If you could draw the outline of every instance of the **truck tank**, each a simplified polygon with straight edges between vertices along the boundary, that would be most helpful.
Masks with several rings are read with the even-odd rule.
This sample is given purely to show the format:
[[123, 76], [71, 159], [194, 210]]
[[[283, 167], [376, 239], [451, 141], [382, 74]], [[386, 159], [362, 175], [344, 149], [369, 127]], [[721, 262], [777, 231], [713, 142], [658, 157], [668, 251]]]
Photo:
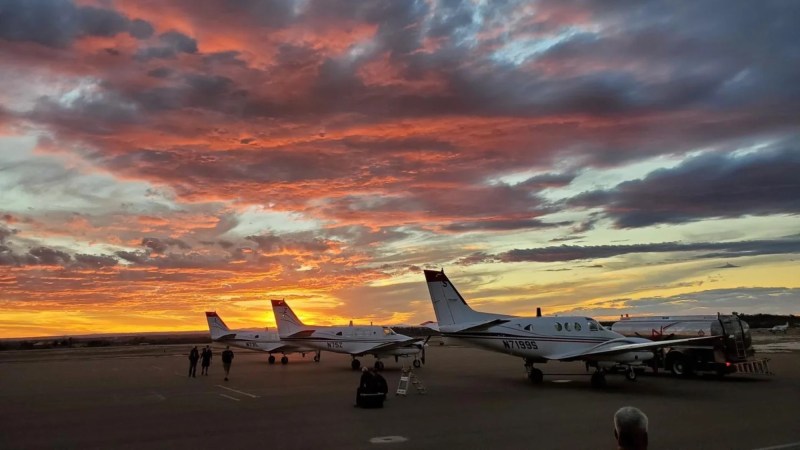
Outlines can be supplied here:
[[752, 339], [748, 324], [734, 315], [697, 315], [695, 316], [664, 316], [629, 318], [624, 318], [611, 326], [612, 330], [625, 336], [646, 338], [654, 341], [708, 336], [719, 336], [727, 340], [739, 341], [729, 343], [736, 344], [745, 350], [744, 354], [739, 355], [739, 360], [747, 357], [748, 349], [752, 355]]
[[[646, 338], [655, 341], [710, 336], [719, 336], [718, 340], [695, 344], [690, 343], [662, 349], [664, 353], [660, 361], [665, 369], [670, 369], [675, 373], [696, 370], [711, 370], [721, 373], [739, 372], [748, 373], [769, 373], [766, 360], [755, 360], [751, 334], [748, 324], [735, 315], [723, 315], [658, 316], [630, 318], [623, 317], [611, 326], [612, 330], [625, 336]], [[756, 369], [751, 368], [755, 362], [760, 366]]]

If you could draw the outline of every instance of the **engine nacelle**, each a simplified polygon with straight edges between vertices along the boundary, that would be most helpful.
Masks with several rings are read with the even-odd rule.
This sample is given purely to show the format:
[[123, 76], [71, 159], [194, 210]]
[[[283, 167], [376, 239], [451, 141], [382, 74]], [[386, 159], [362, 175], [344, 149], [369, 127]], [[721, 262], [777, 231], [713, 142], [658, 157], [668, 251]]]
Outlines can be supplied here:
[[634, 365], [643, 363], [645, 361], [652, 359], [654, 355], [651, 351], [630, 351], [628, 352], [612, 355], [606, 355], [602, 357], [602, 362], [610, 362], [614, 364], [620, 363], [628, 365]]

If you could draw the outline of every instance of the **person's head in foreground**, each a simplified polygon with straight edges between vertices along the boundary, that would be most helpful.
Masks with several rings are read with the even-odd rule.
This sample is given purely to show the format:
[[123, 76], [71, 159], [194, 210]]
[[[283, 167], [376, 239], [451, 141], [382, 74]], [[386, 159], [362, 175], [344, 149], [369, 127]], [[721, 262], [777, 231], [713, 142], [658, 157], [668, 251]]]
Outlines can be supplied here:
[[648, 418], [642, 411], [635, 407], [627, 406], [619, 409], [614, 416], [614, 432], [618, 445], [618, 449], [629, 450], [640, 450], [647, 449], [648, 443]]

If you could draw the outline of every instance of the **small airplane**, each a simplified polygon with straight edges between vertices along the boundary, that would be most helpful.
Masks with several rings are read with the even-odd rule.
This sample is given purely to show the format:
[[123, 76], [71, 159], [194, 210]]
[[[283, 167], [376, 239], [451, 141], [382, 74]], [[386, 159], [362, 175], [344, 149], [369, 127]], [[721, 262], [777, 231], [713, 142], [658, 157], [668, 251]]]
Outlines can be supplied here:
[[654, 357], [652, 349], [701, 340], [708, 340], [715, 337], [686, 338], [655, 342], [642, 338], [624, 336], [603, 327], [596, 320], [583, 316], [543, 317], [523, 317], [479, 312], [470, 308], [443, 271], [424, 270], [425, 276], [441, 335], [447, 338], [455, 338], [484, 349], [522, 357], [530, 380], [537, 384], [543, 381], [543, 372], [534, 367], [534, 363], [545, 363], [549, 361], [584, 361], [588, 367], [596, 368], [590, 379], [594, 387], [605, 386], [605, 371], [622, 365], [626, 367], [625, 375], [628, 380], [634, 381], [637, 374], [633, 368]]
[[282, 354], [280, 362], [285, 365], [289, 361], [287, 355], [293, 353], [300, 353], [304, 358], [306, 353], [315, 353], [314, 362], [320, 362], [320, 350], [302, 346], [280, 340], [278, 332], [270, 332], [265, 329], [241, 329], [231, 330], [216, 312], [205, 312], [212, 341], [237, 347], [269, 353], [268, 364], [274, 364], [276, 360], [274, 353]]
[[303, 323], [284, 300], [272, 300], [272, 306], [280, 337], [282, 341], [332, 352], [350, 354], [352, 358], [351, 369], [358, 370], [361, 366], [361, 362], [356, 358], [365, 355], [373, 355], [376, 359], [374, 367], [377, 371], [385, 368], [381, 358], [385, 356], [394, 356], [396, 362], [401, 357], [413, 357], [413, 366], [418, 369], [425, 360], [425, 343], [422, 339], [414, 338], [396, 333], [391, 328], [383, 326], [355, 326], [351, 324], [347, 326], [311, 326]]
[[789, 324], [787, 320], [786, 324], [782, 325], [776, 325], [772, 327], [769, 331], [773, 333], [782, 333], [786, 334], [788, 330]]

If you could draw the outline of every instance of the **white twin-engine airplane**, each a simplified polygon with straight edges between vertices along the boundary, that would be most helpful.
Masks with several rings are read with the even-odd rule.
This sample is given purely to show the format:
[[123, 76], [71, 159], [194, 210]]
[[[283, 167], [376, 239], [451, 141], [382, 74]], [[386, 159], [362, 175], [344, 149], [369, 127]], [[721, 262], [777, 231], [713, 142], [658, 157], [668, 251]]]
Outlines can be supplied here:
[[776, 325], [772, 327], [769, 331], [773, 333], [782, 333], [786, 334], [788, 330], [789, 326], [789, 322], [787, 320], [786, 324], [782, 325]]
[[280, 340], [279, 333], [270, 332], [265, 329], [242, 329], [230, 330], [216, 312], [206, 312], [207, 320], [212, 341], [224, 344], [247, 349], [261, 351], [269, 353], [268, 361], [270, 365], [275, 363], [274, 353], [282, 353], [281, 364], [288, 364], [288, 354], [300, 352], [304, 358], [306, 353], [315, 353], [314, 362], [320, 362], [320, 350], [290, 343]]
[[351, 355], [353, 359], [351, 364], [352, 370], [357, 370], [362, 366], [357, 357], [367, 355], [373, 355], [376, 359], [374, 366], [376, 370], [382, 370], [384, 365], [380, 358], [387, 356], [394, 356], [396, 362], [401, 357], [414, 357], [413, 364], [418, 369], [425, 360], [424, 340], [398, 334], [388, 327], [380, 326], [315, 326], [303, 324], [284, 300], [272, 300], [272, 307], [281, 340], [294, 344], [337, 353], [343, 353]]
[[444, 337], [460, 339], [478, 347], [524, 358], [529, 380], [535, 383], [543, 382], [543, 372], [534, 367], [534, 363], [545, 363], [550, 360], [563, 361], [585, 361], [587, 365], [596, 369], [591, 378], [592, 385], [599, 387], [605, 385], [605, 370], [620, 365], [627, 366], [626, 378], [632, 382], [637, 376], [633, 368], [652, 358], [652, 349], [699, 340], [708, 340], [712, 337], [692, 338], [653, 342], [643, 338], [627, 337], [607, 329], [591, 318], [576, 316], [550, 317], [522, 317], [478, 312], [470, 308], [442, 271], [425, 270], [425, 276], [440, 331]]

